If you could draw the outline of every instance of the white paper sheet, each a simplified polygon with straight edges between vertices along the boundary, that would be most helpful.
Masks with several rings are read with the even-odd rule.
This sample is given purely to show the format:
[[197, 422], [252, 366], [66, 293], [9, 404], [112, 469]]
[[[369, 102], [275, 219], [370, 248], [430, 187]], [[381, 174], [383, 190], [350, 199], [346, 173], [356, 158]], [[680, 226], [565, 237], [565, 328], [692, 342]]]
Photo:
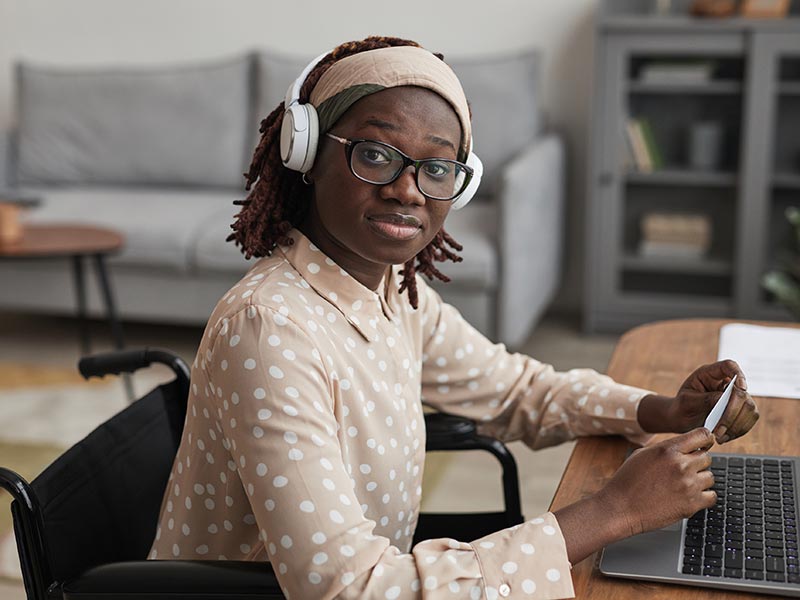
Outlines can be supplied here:
[[791, 398], [800, 398], [800, 329], [760, 326], [744, 324], [727, 324], [720, 329], [718, 360], [733, 359], [739, 364], [746, 377], [748, 389], [751, 395]]

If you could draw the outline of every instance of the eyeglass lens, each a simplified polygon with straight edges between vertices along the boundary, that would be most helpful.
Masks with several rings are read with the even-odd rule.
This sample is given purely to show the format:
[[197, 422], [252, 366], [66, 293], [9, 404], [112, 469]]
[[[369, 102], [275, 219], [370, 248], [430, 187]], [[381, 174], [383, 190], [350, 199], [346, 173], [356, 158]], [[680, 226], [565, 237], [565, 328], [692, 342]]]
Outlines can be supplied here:
[[[371, 183], [384, 184], [393, 180], [403, 168], [405, 163], [403, 157], [395, 150], [380, 143], [368, 141], [360, 141], [353, 145], [351, 159], [351, 167], [357, 176]], [[426, 159], [420, 161], [416, 178], [418, 187], [423, 194], [431, 198], [448, 200], [460, 194], [468, 173], [459, 162], [442, 159]]]

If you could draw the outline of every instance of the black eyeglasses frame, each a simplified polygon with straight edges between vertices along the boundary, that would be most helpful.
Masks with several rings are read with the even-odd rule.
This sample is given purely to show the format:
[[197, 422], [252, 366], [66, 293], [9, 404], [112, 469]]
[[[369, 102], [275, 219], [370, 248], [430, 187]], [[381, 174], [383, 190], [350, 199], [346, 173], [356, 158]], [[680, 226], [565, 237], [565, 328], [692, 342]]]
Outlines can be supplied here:
[[[396, 181], [409, 166], [414, 166], [416, 188], [428, 199], [439, 201], [452, 201], [459, 197], [466, 189], [474, 174], [474, 170], [464, 163], [451, 159], [434, 157], [416, 160], [410, 157], [399, 149], [385, 142], [365, 138], [353, 139], [343, 138], [327, 131], [326, 136], [344, 146], [348, 166], [352, 174], [360, 180], [373, 185], [388, 185]], [[352, 165], [352, 155], [354, 146], [362, 141], [381, 145], [395, 151], [403, 159], [403, 165], [389, 181], [383, 182], [370, 181], [356, 173]], [[464, 169], [466, 176], [459, 191], [450, 197], [444, 198], [429, 195], [421, 189], [419, 182], [420, 165], [434, 161], [442, 161], [455, 164]]]

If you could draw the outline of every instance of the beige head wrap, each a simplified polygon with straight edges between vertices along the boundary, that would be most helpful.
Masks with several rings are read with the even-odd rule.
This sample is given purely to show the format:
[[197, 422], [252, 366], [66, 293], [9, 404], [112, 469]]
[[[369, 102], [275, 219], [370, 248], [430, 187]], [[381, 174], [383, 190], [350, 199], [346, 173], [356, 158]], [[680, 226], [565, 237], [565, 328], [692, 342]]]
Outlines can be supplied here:
[[471, 137], [471, 128], [468, 104], [460, 82], [450, 67], [428, 50], [411, 46], [399, 46], [372, 50], [349, 56], [334, 63], [320, 78], [310, 95], [310, 102], [318, 110], [320, 133], [327, 132], [349, 107], [364, 96], [389, 88], [401, 86], [414, 86], [426, 88], [436, 93], [450, 103], [459, 118], [462, 131], [459, 156], [463, 161], [468, 154]]

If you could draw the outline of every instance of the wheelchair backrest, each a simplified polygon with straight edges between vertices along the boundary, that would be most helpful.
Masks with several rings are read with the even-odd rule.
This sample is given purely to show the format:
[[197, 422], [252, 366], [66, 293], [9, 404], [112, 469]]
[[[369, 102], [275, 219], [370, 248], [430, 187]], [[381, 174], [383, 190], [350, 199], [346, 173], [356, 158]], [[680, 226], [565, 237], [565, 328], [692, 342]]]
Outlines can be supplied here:
[[60, 457], [31, 483], [40, 503], [44, 524], [44, 546], [49, 558], [51, 574], [57, 582], [69, 579], [92, 567], [110, 562], [145, 559], [154, 537], [162, 499], [181, 437], [185, 416], [185, 399], [177, 382], [173, 381], [156, 388], [101, 425]]

